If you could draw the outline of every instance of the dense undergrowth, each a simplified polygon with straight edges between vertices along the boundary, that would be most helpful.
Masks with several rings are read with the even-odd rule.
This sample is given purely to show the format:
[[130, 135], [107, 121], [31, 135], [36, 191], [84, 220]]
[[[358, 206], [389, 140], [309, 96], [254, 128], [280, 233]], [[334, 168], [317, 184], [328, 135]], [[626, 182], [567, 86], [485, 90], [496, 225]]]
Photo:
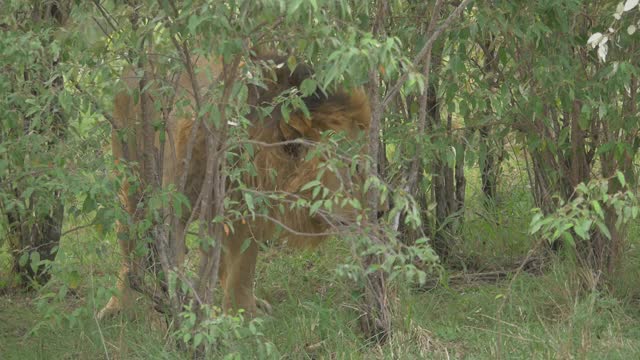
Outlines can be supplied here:
[[[395, 358], [462, 359], [637, 359], [640, 355], [640, 292], [637, 281], [640, 276], [637, 225], [623, 262], [623, 270], [611, 281], [610, 289], [597, 289], [590, 272], [581, 270], [568, 256], [546, 255], [542, 272], [512, 272], [493, 281], [446, 282], [447, 278], [459, 276], [462, 270], [445, 270], [442, 283], [427, 289], [418, 289], [413, 285], [394, 282], [392, 289], [394, 335], [385, 346], [372, 345], [359, 331], [358, 292], [351, 281], [336, 275], [335, 267], [349, 256], [348, 245], [336, 238], [315, 251], [294, 251], [275, 245], [263, 249], [258, 267], [257, 294], [273, 306], [273, 312], [248, 326], [232, 322], [227, 329], [234, 333], [225, 344], [211, 353], [213, 358], [234, 354], [235, 358], [347, 359]], [[101, 235], [91, 230], [80, 230], [65, 236], [55, 265], [53, 282], [38, 292], [21, 292], [3, 283], [0, 313], [0, 352], [2, 359], [181, 359], [190, 357], [177, 349], [162, 316], [152, 311], [144, 299], [140, 299], [134, 314], [102, 322], [96, 321], [94, 314], [109, 298], [118, 264], [114, 234]], [[507, 182], [497, 205], [485, 207], [471, 185], [467, 221], [456, 245], [454, 268], [476, 273], [510, 269], [527, 255], [537, 242], [527, 232], [531, 205], [526, 194], [517, 194]], [[0, 258], [3, 275], [8, 269], [8, 257], [3, 253]]]

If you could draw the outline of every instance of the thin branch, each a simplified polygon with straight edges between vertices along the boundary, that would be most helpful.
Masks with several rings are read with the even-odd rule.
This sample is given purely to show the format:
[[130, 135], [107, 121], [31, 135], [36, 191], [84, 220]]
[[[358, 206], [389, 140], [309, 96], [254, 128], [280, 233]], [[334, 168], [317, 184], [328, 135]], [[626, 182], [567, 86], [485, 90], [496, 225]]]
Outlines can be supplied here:
[[94, 21], [99, 28], [100, 28], [104, 35], [108, 38], [110, 43], [113, 43], [113, 40], [109, 33], [98, 20], [98, 19], [93, 16], [92, 17], [93, 21]]
[[[236, 189], [236, 190], [264, 196], [269, 199], [292, 205], [298, 206], [297, 210], [304, 208], [310, 208], [310, 206], [299, 206], [298, 200], [308, 201], [309, 200], [297, 194], [289, 192], [276, 190], [272, 191], [262, 191], [247, 188], [243, 189]], [[318, 208], [316, 215], [322, 218], [325, 222], [327, 224], [334, 228], [341, 227], [335, 223], [348, 223], [353, 221], [348, 221], [343, 217], [336, 216], [334, 212], [329, 212]]]
[[108, 13], [100, 3], [98, 0], [94, 0], [93, 2], [96, 6], [100, 12], [112, 29], [113, 31], [117, 31], [120, 27], [116, 20]]
[[[423, 47], [413, 60], [413, 65], [418, 66], [428, 55], [434, 43], [439, 37], [453, 22], [468, 5], [473, 0], [463, 0], [458, 6], [438, 28], [433, 33], [426, 42]], [[405, 72], [387, 94], [387, 95], [382, 102], [382, 108], [386, 108], [399, 91], [408, 78], [410, 72]]]
[[277, 219], [265, 214], [260, 214], [256, 213], [255, 216], [264, 218], [268, 220], [273, 222], [282, 227], [287, 231], [295, 235], [304, 236], [315, 237], [336, 236], [341, 234], [341, 232], [324, 232], [314, 233], [300, 232], [293, 229]]
[[79, 230], [87, 228], [92, 226], [96, 224], [95, 222], [91, 222], [91, 223], [78, 226], [75, 227], [65, 231], [61, 234], [61, 237], [63, 237], [73, 232], [79, 231]]

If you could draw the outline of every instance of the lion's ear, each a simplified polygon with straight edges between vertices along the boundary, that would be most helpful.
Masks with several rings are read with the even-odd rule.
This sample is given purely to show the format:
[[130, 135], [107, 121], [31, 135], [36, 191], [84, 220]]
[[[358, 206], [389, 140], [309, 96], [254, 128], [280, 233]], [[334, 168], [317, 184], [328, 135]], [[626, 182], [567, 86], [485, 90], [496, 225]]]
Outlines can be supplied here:
[[305, 117], [301, 115], [291, 115], [288, 123], [284, 119], [280, 121], [279, 126], [281, 131], [283, 135], [286, 140], [291, 140], [299, 138], [309, 138], [314, 139], [315, 130], [312, 127], [311, 119]]

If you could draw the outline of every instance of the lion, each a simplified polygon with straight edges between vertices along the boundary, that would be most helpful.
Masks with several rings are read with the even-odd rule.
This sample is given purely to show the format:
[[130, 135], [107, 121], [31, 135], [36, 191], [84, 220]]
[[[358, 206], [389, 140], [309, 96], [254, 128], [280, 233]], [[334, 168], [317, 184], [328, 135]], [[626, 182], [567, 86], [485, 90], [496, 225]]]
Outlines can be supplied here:
[[[251, 110], [247, 118], [251, 121], [248, 131], [249, 139], [258, 144], [274, 144], [274, 146], [258, 146], [251, 160], [256, 174], [244, 177], [245, 186], [258, 191], [279, 191], [311, 200], [310, 190], [301, 191], [304, 185], [317, 178], [322, 159], [316, 157], [306, 158], [310, 147], [297, 140], [304, 140], [311, 143], [322, 141], [327, 133], [341, 134], [346, 140], [356, 142], [363, 139], [369, 128], [371, 114], [368, 99], [362, 89], [349, 90], [339, 89], [327, 94], [320, 90], [302, 99], [308, 110], [307, 117], [303, 111], [292, 112], [286, 121], [277, 107], [266, 118], [260, 118], [256, 109], [259, 105], [272, 103], [283, 91], [299, 86], [314, 73], [307, 64], [300, 64], [291, 72], [282, 58], [270, 57], [262, 60], [270, 65], [271, 78], [266, 78], [266, 89], [250, 85], [248, 99]], [[326, 232], [332, 225], [326, 217], [309, 215], [309, 209], [297, 209], [286, 206], [284, 211], [271, 210], [269, 218], [243, 219], [236, 221], [222, 242], [222, 249], [219, 278], [223, 293], [222, 309], [226, 312], [242, 310], [250, 317], [256, 316], [257, 308], [254, 292], [255, 269], [259, 243], [274, 238], [276, 231], [275, 221], [283, 227], [287, 244], [295, 247], [316, 246], [326, 238]], [[206, 150], [206, 131], [197, 132], [188, 169], [184, 166], [190, 134], [194, 123], [193, 108], [170, 115], [166, 131], [176, 146], [165, 152], [163, 160], [163, 186], [174, 184], [187, 172], [187, 180], [184, 192], [192, 205], [196, 202], [205, 176]], [[129, 91], [119, 92], [115, 98], [114, 125], [112, 144], [114, 158], [140, 163], [144, 140], [139, 123], [141, 108]], [[140, 261], [133, 256], [136, 240], [118, 236], [123, 259], [117, 283], [119, 294], [113, 296], [97, 316], [102, 318], [128, 308], [133, 298], [131, 282]], [[344, 178], [355, 179], [352, 183], [363, 183], [363, 174], [350, 175], [346, 169], [335, 172], [323, 171], [319, 179], [324, 187], [332, 191], [344, 190]], [[130, 195], [126, 183], [120, 191], [120, 198], [127, 211], [134, 217], [138, 200]], [[219, 74], [222, 68], [218, 61], [199, 60], [196, 64], [197, 73]], [[358, 211], [349, 205], [335, 206], [332, 212], [346, 221], [353, 221]], [[126, 88], [135, 89], [139, 84], [139, 77], [131, 71], [122, 77]], [[181, 74], [177, 81], [179, 89], [189, 89], [192, 84], [186, 74]], [[193, 93], [184, 91], [174, 96], [174, 103], [186, 98], [193, 105]], [[199, 84], [203, 90], [212, 84], [205, 76], [198, 75]], [[162, 109], [154, 109], [153, 116], [160, 117], [159, 112], [173, 104], [163, 104]], [[118, 233], [126, 233], [126, 226], [118, 224]], [[361, 152], [366, 153], [366, 142], [362, 141]], [[356, 193], [358, 185], [346, 189]], [[188, 226], [183, 218], [179, 227]], [[248, 247], [244, 239], [249, 239]]]

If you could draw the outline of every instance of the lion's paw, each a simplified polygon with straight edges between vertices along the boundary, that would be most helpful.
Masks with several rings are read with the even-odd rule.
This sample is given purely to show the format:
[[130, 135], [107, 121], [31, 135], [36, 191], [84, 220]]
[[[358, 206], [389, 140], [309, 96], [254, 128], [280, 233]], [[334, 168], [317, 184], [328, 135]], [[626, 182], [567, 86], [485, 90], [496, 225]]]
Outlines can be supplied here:
[[114, 295], [105, 306], [97, 313], [96, 317], [98, 321], [102, 321], [114, 318], [122, 312], [123, 308], [121, 303], [119, 299]]

